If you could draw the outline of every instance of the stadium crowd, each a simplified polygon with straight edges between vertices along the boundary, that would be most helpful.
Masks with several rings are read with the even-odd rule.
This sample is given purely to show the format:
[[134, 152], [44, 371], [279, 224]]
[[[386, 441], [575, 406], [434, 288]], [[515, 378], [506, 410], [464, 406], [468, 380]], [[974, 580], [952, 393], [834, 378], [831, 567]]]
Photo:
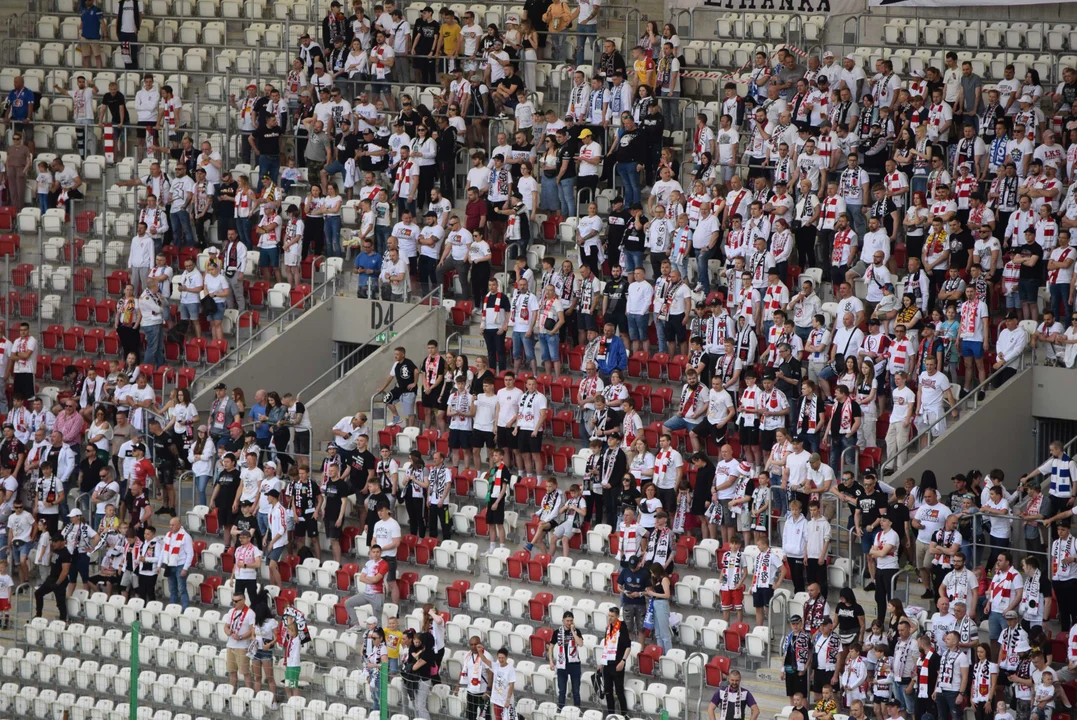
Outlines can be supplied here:
[[[932, 474], [891, 486], [880, 475], [882, 459], [899, 460], [916, 433], [941, 434], [960, 397], [1006, 383], [1032, 346], [1047, 363], [1072, 367], [1077, 358], [1071, 230], [1077, 223], [1077, 71], [1067, 67], [1057, 88], [1044, 88], [1035, 70], [989, 86], [950, 52], [943, 65], [902, 79], [881, 59], [869, 78], [856, 57], [757, 54], [743, 81], [724, 86], [720, 118], [703, 113], [681, 129], [681, 40], [651, 23], [628, 59], [607, 39], [590, 67], [582, 65], [602, 5], [532, 2], [504, 28], [478, 26], [473, 12], [426, 8], [413, 26], [390, 0], [367, 17], [360, 2], [348, 18], [334, 1], [318, 39], [303, 35], [288, 74], [231, 99], [250, 176], [225, 166], [220, 149], [179, 125], [180, 97], [147, 74], [130, 112], [117, 86], [98, 96], [82, 76], [72, 94], [84, 149], [94, 147], [94, 124], [137, 126], [141, 147], [162, 161], [126, 185], [146, 190], [128, 263], [131, 279], [114, 317], [123, 350], [106, 376], [72, 367], [56, 407], [47, 407], [34, 382], [38, 344], [27, 324], [3, 348], [3, 370], [13, 389], [0, 444], [1, 604], [40, 567], [35, 610], [52, 594], [64, 619], [66, 600], [79, 586], [151, 600], [164, 577], [170, 601], [185, 607], [194, 544], [176, 511], [175, 481], [190, 470], [198, 502], [213, 509], [225, 543], [234, 546], [234, 608], [226, 616], [231, 682], [274, 689], [273, 658], [283, 652], [289, 692], [296, 692], [306, 618], [290, 605], [279, 622], [258, 581], [263, 562], [278, 587], [285, 555], [320, 556], [323, 535], [339, 563], [346, 527], [365, 530], [370, 553], [346, 608], [373, 607], [362, 656], [374, 688], [383, 662], [404, 676], [416, 718], [443, 663], [445, 617], [426, 606], [421, 632], [403, 631], [396, 616], [379, 621], [386, 598], [399, 602], [396, 554], [405, 534], [451, 539], [454, 479], [469, 472], [485, 477], [489, 555], [513, 541], [504, 525], [516, 482], [542, 488], [526, 550], [568, 556], [573, 537], [602, 523], [616, 534], [622, 607], [611, 610], [601, 650], [606, 709], [626, 712], [624, 685], [631, 641], [647, 637], [666, 652], [673, 646], [675, 561], [678, 547], [713, 540], [722, 614], [742, 620], [746, 593], [764, 626], [775, 590], [785, 585], [808, 598], [780, 647], [792, 711], [825, 720], [846, 707], [852, 716], [957, 718], [970, 703], [979, 718], [1049, 718], [1077, 673], [1077, 551], [1070, 536], [1075, 465], [1057, 444], [1044, 464], [1007, 487], [1001, 470], [957, 476], [944, 499]], [[163, 366], [166, 333], [221, 335], [225, 308], [246, 309], [246, 254], [254, 250], [262, 279], [300, 281], [300, 264], [309, 256], [348, 257], [360, 296], [405, 300], [445, 285], [484, 339], [488, 355], [470, 359], [431, 344], [421, 359], [399, 350], [383, 387], [389, 427], [419, 427], [447, 437], [447, 449], [399, 457], [388, 443], [375, 448], [365, 414], [340, 419], [325, 450], [311, 455], [310, 420], [299, 398], [258, 389], [249, 408], [241, 390], [220, 386], [204, 420], [182, 388], [161, 404], [139, 362]], [[81, 197], [83, 181], [61, 161], [34, 166], [35, 97], [18, 78], [8, 98], [8, 188], [32, 184], [43, 210]], [[461, 679], [473, 720], [489, 698], [496, 720], [512, 705], [515, 676], [506, 651], [474, 643]], [[579, 697], [581, 637], [570, 613], [555, 621], [549, 661], [558, 669], [559, 705]], [[879, 608], [870, 627], [851, 587], [830, 588], [826, 558], [844, 534]], [[548, 468], [555, 404], [575, 406], [561, 435], [585, 449], [583, 472], [568, 485]], [[534, 73], [539, 54], [577, 62], [558, 102], [536, 107]], [[717, 691], [708, 710], [714, 720], [757, 716], [756, 702], [735, 671]], [[892, 598], [892, 578], [908, 566], [925, 584], [923, 609]], [[398, 88], [411, 81], [444, 84], [430, 108]], [[171, 250], [186, 246], [215, 252], [203, 274], [190, 257], [174, 269]], [[139, 12], [121, 2], [117, 31], [137, 36]], [[1066, 640], [1059, 655], [1046, 632], [1056, 617]], [[95, 3], [86, 0], [82, 28], [92, 42]], [[504, 285], [499, 271], [510, 246], [519, 255]], [[465, 185], [456, 187], [459, 150], [469, 154]], [[356, 206], [357, 230], [341, 226], [346, 202]], [[544, 246], [532, 268], [526, 250]]]

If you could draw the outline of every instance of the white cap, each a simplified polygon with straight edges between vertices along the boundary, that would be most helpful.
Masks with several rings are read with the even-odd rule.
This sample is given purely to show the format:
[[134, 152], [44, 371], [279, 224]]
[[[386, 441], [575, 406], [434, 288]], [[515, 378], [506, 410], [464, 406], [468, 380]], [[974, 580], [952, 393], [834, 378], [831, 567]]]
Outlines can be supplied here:
[[822, 54], [822, 58], [825, 59], [830, 58], [834, 58], [835, 56], [833, 52], [828, 50]]
[[264, 467], [271, 467], [275, 469], [277, 469], [277, 464], [272, 460], [271, 460], [264, 463]]
[[1019, 98], [1018, 102], [1023, 103], [1029, 103], [1029, 104], [1033, 103], [1033, 99], [1030, 95], [1026, 94]]
[[858, 60], [857, 56], [854, 54], [849, 54], [845, 56], [845, 59], [848, 60], [855, 62]]
[[82, 512], [78, 509], [74, 509], [69, 512], [68, 518], [81, 517], [82, 517]]

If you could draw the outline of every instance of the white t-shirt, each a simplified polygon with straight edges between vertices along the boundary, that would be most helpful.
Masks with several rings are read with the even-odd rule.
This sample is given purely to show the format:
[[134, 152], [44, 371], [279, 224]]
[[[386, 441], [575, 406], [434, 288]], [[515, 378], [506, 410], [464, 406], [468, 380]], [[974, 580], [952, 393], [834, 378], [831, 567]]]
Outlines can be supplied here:
[[918, 530], [917, 541], [925, 544], [930, 543], [934, 534], [944, 526], [946, 520], [951, 513], [950, 509], [939, 501], [933, 506], [925, 504], [916, 510], [915, 518], [924, 526]]
[[493, 395], [488, 395], [482, 393], [475, 396], [473, 400], [476, 411], [475, 416], [472, 418], [474, 430], [483, 432], [492, 433], [494, 430], [495, 418], [495, 410], [498, 398], [497, 394]]
[[898, 565], [898, 559], [897, 554], [900, 549], [900, 538], [897, 532], [892, 529], [887, 532], [881, 531], [877, 534], [873, 544], [875, 548], [881, 548], [886, 545], [890, 545], [892, 549], [891, 554], [884, 557], [876, 558], [876, 566], [880, 569], [897, 569]]
[[497, 423], [498, 427], [508, 427], [511, 420], [517, 413], [520, 399], [524, 393], [519, 387], [514, 387], [513, 389], [503, 388], [496, 393], [496, 401], [498, 406]]
[[251, 637], [249, 636], [241, 640], [237, 640], [232, 637], [233, 633], [242, 636], [247, 635], [254, 627], [255, 612], [251, 608], [245, 607], [241, 610], [232, 609], [224, 618], [226, 629], [228, 634], [227, 647], [233, 649], [246, 650], [250, 643]]
[[395, 539], [401, 538], [401, 529], [399, 523], [391, 517], [387, 520], [380, 520], [375, 523], [373, 534], [375, 542], [382, 548], [382, 558], [395, 558], [397, 554], [397, 548], [386, 549], [386, 545]]
[[498, 707], [504, 707], [508, 701], [509, 686], [516, 682], [516, 675], [514, 666], [507, 664], [503, 667], [498, 663], [495, 663], [493, 669], [493, 685], [491, 689], [491, 703]]
[[547, 408], [547, 400], [541, 392], [529, 393], [524, 392], [521, 396], [519, 403], [519, 414], [517, 422], [517, 427], [521, 430], [533, 431], [536, 429], [542, 430], [538, 425], [540, 418], [541, 412]]

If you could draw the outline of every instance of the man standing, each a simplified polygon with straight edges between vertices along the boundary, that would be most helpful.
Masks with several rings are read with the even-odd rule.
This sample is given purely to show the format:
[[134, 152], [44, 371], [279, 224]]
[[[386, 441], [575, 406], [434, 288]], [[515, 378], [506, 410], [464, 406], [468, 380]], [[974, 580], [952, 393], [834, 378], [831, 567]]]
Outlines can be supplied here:
[[223, 264], [224, 274], [232, 291], [228, 298], [228, 307], [236, 309], [242, 314], [246, 309], [246, 300], [244, 292], [243, 282], [246, 265], [247, 248], [234, 228], [228, 228], [223, 255]]
[[38, 344], [36, 339], [30, 336], [30, 328], [28, 323], [22, 322], [19, 327], [19, 337], [11, 343], [6, 376], [12, 378], [14, 386], [14, 395], [26, 398], [32, 397], [36, 394], [34, 381], [36, 366]]
[[752, 693], [741, 686], [741, 673], [737, 670], [732, 670], [729, 675], [727, 685], [717, 688], [707, 708], [708, 720], [758, 720], [760, 709]]
[[599, 663], [602, 667], [606, 701], [607, 714], [615, 714], [615, 699], [622, 715], [627, 715], [628, 707], [625, 690], [625, 672], [632, 645], [630, 634], [621, 621], [619, 608], [614, 606], [609, 609], [606, 632], [600, 648]]
[[65, 538], [59, 535], [55, 535], [50, 538], [50, 547], [52, 555], [52, 561], [48, 577], [35, 591], [35, 617], [41, 617], [45, 596], [52, 593], [56, 602], [60, 620], [67, 622], [67, 603], [65, 595], [65, 590], [72, 567], [72, 556], [67, 547], [67, 542]]
[[562, 624], [554, 631], [553, 640], [548, 646], [549, 666], [557, 672], [558, 691], [557, 702], [559, 711], [564, 708], [568, 684], [571, 679], [574, 707], [581, 708], [580, 686], [582, 665], [580, 651], [584, 646], [584, 639], [574, 624], [574, 614], [570, 611], [565, 611], [562, 618]]
[[233, 608], [224, 619], [228, 639], [226, 644], [227, 650], [226, 667], [233, 690], [238, 688], [238, 674], [243, 673], [245, 686], [249, 688], [253, 686], [247, 649], [255, 633], [255, 613], [247, 606], [245, 594], [236, 591], [233, 595]]
[[180, 604], [185, 611], [189, 604], [189, 600], [186, 580], [190, 567], [194, 560], [193, 546], [190, 535], [183, 529], [178, 517], [171, 517], [169, 524], [169, 530], [164, 539], [164, 547], [161, 568], [168, 580], [170, 597], [170, 602], [174, 604]]

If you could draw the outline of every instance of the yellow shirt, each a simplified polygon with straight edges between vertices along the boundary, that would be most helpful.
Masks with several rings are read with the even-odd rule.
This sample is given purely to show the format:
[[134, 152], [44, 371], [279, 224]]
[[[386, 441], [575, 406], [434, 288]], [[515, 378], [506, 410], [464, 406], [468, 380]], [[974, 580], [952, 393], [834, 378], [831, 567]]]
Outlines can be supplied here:
[[384, 631], [387, 650], [387, 657], [391, 659], [399, 659], [399, 651], [400, 645], [403, 639], [403, 632], [396, 630], [391, 630], [387, 629]]
[[634, 69], [639, 84], [647, 85], [653, 88], [655, 79], [655, 61], [647, 56], [641, 59], [634, 61]]
[[568, 3], [564, 2], [556, 2], [551, 4], [547, 12], [544, 16], [549, 28], [550, 32], [564, 31], [571, 24], [572, 10]]
[[441, 53], [444, 55], [451, 55], [456, 52], [460, 41], [460, 26], [455, 23], [451, 25], [442, 24], [439, 31], [442, 42], [442, 48]]

